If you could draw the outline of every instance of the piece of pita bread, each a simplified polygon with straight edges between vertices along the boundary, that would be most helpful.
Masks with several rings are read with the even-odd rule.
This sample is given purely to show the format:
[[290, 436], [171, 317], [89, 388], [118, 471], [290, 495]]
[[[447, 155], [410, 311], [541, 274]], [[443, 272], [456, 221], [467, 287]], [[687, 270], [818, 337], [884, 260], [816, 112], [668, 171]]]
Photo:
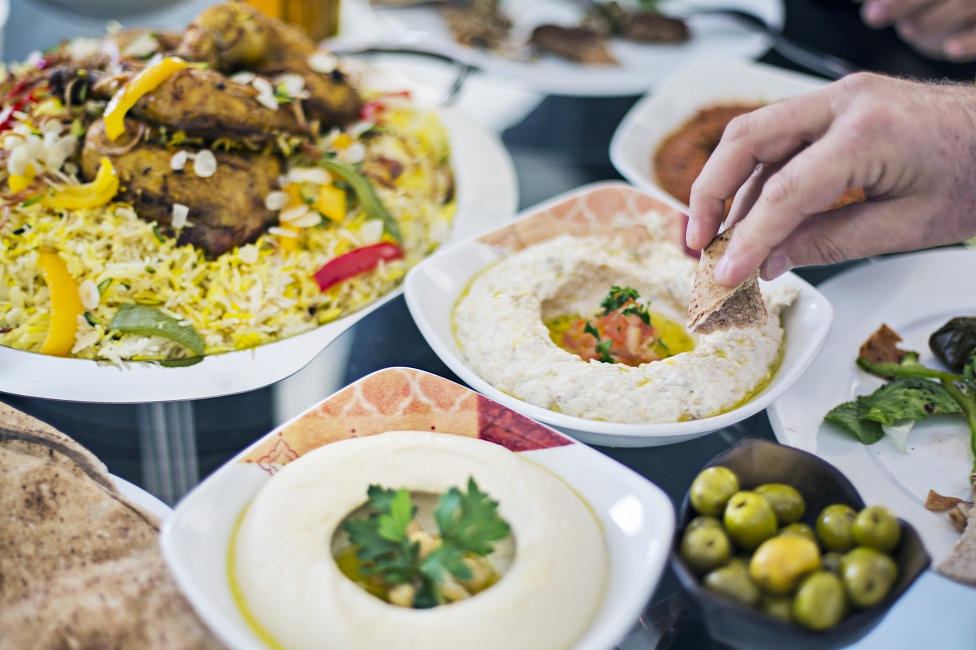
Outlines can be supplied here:
[[734, 227], [717, 235], [710, 244], [703, 249], [698, 270], [695, 277], [690, 300], [687, 326], [690, 331], [701, 334], [734, 328], [763, 328], [766, 324], [768, 315], [758, 282], [758, 271], [745, 281], [734, 287], [724, 287], [714, 280], [714, 268], [726, 249]]
[[126, 499], [116, 489], [104, 465], [81, 445], [48, 425], [0, 403], [0, 648], [173, 648], [222, 647], [197, 618], [181, 595], [162, 560], [158, 544], [159, 520]]
[[[967, 584], [976, 585], [976, 507], [971, 507], [966, 522], [966, 526], [960, 538], [956, 543], [950, 555], [945, 558], [938, 567], [938, 571], [951, 579]], [[976, 496], [976, 488], [974, 488], [974, 496]]]

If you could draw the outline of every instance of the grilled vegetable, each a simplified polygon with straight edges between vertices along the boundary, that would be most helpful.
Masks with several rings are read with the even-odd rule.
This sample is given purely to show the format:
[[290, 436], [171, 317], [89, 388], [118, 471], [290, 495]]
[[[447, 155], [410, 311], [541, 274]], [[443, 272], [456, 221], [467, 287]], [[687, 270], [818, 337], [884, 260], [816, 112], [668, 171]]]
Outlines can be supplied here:
[[391, 261], [402, 258], [404, 253], [400, 246], [385, 242], [352, 250], [328, 262], [316, 272], [314, 277], [321, 290], [324, 291], [338, 283], [366, 272], [377, 267], [381, 261]]
[[938, 330], [932, 334], [929, 340], [929, 345], [933, 353], [952, 370], [961, 373], [966, 363], [976, 348], [976, 317], [957, 317], [950, 320]]
[[156, 308], [135, 304], [123, 304], [109, 324], [109, 329], [118, 331], [122, 333], [149, 336], [160, 336], [174, 341], [182, 345], [198, 355], [203, 355], [205, 351], [205, 342], [199, 333], [190, 325], [181, 322]]

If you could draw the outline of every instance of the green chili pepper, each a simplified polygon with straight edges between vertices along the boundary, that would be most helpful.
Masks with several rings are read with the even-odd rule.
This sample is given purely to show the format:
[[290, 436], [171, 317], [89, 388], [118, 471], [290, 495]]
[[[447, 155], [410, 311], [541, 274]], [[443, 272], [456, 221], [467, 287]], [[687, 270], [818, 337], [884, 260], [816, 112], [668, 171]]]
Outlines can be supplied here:
[[158, 365], [165, 367], [186, 367], [194, 365], [203, 361], [204, 357], [202, 356], [197, 356], [193, 357], [168, 359], [160, 361]]
[[385, 232], [395, 239], [397, 243], [402, 243], [402, 237], [398, 224], [386, 208], [375, 192], [374, 188], [368, 179], [347, 165], [328, 159], [321, 159], [319, 164], [342, 181], [348, 184], [353, 190], [370, 218], [379, 219], [383, 222]]
[[203, 355], [205, 351], [205, 342], [199, 333], [190, 325], [183, 325], [176, 319], [155, 308], [136, 304], [123, 304], [116, 313], [109, 325], [109, 328], [127, 334], [136, 334], [146, 336], [158, 336], [169, 339], [182, 345], [198, 355]]

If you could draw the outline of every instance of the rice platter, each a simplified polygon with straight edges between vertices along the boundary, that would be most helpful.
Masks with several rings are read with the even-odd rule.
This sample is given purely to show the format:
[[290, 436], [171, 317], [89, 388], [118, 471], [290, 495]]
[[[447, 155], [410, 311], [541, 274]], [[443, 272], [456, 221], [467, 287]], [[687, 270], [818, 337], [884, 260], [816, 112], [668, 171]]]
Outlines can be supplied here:
[[238, 2], [208, 8], [183, 33], [117, 32], [100, 39], [76, 39], [10, 68], [0, 91], [0, 344], [27, 351], [120, 364], [138, 360], [185, 366], [209, 355], [250, 348], [302, 333], [355, 311], [395, 288], [409, 269], [448, 237], [455, 204], [448, 138], [436, 115], [419, 107], [408, 94], [371, 91], [358, 75], [295, 29]]

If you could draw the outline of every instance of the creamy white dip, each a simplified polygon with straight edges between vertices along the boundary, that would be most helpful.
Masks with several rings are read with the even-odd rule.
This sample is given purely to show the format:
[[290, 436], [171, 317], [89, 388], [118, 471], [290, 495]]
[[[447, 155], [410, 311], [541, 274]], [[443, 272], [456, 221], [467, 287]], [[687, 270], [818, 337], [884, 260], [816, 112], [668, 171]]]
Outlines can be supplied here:
[[[535, 463], [494, 443], [449, 434], [425, 432], [392, 432], [334, 443], [311, 452], [284, 467], [261, 490], [250, 505], [237, 534], [235, 572], [246, 606], [269, 634], [285, 648], [398, 649], [437, 650], [553, 649], [570, 647], [590, 625], [604, 597], [608, 571], [607, 553], [600, 525], [585, 503], [561, 479]], [[369, 484], [435, 493], [466, 485], [470, 476], [499, 504], [499, 515], [510, 524], [515, 540], [515, 560], [496, 584], [466, 600], [425, 610], [397, 607], [367, 593], [340, 572], [331, 552], [333, 535], [346, 516], [364, 503]]]
[[636, 367], [585, 359], [554, 344], [545, 323], [558, 316], [586, 316], [597, 313], [600, 302], [612, 285], [637, 289], [642, 301], [651, 299], [651, 309], [681, 324], [685, 321], [697, 263], [677, 246], [661, 239], [635, 245], [603, 238], [561, 236], [502, 259], [475, 278], [457, 304], [453, 316], [455, 337], [470, 368], [495, 387], [536, 406], [583, 418], [624, 423], [662, 423], [704, 418], [731, 409], [768, 380], [777, 365], [784, 334], [779, 317], [782, 307], [794, 301], [797, 291], [791, 286], [773, 295], [763, 292], [769, 313], [768, 325], [762, 329], [733, 329], [696, 337], [695, 349]]

